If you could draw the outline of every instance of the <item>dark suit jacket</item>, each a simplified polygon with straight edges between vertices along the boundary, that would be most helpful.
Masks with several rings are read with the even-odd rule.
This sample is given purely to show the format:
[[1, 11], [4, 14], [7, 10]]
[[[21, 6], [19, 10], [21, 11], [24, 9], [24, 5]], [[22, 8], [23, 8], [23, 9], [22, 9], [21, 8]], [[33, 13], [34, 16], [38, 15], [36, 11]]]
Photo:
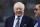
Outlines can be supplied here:
[[39, 15], [38, 23], [38, 27], [40, 27], [40, 17]]
[[[24, 15], [21, 22], [20, 27], [34, 27], [34, 21], [31, 17]], [[13, 27], [14, 20], [15, 16], [11, 16], [13, 17], [9, 17], [6, 21], [5, 23], [5, 27]]]

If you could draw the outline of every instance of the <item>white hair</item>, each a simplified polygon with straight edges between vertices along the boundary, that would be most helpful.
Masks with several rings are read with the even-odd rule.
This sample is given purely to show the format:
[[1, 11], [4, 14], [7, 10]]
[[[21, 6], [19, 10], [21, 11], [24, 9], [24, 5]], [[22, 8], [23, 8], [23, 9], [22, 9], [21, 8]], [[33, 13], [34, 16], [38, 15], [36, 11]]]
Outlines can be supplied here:
[[14, 8], [16, 4], [21, 4], [23, 8], [24, 9], [25, 9], [25, 5], [21, 2], [16, 2], [13, 7]]

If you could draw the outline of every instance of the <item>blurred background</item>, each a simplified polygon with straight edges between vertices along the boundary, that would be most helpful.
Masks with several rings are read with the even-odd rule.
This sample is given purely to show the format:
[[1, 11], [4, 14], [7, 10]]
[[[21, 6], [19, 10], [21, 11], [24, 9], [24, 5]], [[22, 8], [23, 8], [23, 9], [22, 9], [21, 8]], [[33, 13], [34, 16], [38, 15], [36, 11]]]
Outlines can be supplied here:
[[13, 8], [14, 3], [17, 2], [21, 2], [25, 4], [25, 14], [32, 17], [35, 21], [36, 24], [37, 20], [35, 17], [34, 11], [35, 7], [36, 4], [39, 3], [40, 3], [40, 0], [0, 0], [0, 27], [4, 27], [4, 26], [6, 19], [7, 18], [13, 15], [14, 15]]

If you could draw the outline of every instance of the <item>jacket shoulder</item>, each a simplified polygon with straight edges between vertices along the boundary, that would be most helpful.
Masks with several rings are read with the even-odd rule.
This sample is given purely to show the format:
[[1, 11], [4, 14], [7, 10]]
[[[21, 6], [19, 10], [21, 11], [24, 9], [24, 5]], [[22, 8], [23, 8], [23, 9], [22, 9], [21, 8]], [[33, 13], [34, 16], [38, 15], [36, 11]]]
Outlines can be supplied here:
[[28, 20], [35, 20], [30, 16], [24, 15], [24, 18]]
[[10, 20], [14, 19], [15, 16], [14, 15], [7, 18], [6, 19], [6, 20]]

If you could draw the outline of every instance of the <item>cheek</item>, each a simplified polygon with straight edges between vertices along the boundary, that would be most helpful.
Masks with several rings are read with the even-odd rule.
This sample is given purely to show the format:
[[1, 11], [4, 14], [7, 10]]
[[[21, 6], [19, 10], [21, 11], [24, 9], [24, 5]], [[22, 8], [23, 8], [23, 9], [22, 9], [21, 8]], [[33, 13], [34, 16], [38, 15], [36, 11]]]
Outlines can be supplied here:
[[36, 12], [37, 16], [39, 13], [40, 12]]
[[40, 11], [38, 13], [40, 16]]
[[38, 10], [36, 13], [36, 15], [39, 15], [40, 13]]
[[37, 12], [39, 15], [40, 11]]
[[24, 12], [24, 10], [21, 11]]

